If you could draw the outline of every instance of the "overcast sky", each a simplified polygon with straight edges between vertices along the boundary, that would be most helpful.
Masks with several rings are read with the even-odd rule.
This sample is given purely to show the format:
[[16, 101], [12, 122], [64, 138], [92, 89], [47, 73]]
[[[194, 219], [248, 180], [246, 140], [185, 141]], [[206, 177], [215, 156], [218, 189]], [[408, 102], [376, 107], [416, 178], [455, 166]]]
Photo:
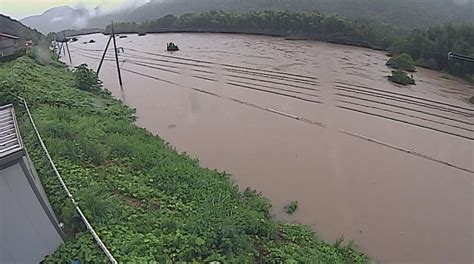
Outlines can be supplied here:
[[49, 9], [53, 7], [59, 6], [68, 5], [72, 7], [82, 7], [93, 8], [100, 5], [102, 9], [106, 10], [110, 10], [118, 8], [125, 5], [138, 4], [142, 4], [149, 1], [145, 0], [0, 0], [0, 13], [11, 17], [17, 19], [23, 18], [27, 16], [40, 14]]

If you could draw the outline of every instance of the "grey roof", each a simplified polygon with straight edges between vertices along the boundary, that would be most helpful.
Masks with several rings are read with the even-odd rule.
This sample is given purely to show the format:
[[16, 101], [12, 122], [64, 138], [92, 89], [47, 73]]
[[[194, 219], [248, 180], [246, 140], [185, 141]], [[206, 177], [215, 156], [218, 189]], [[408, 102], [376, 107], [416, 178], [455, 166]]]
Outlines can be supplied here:
[[2, 36], [8, 38], [14, 39], [18, 39], [18, 37], [13, 35], [5, 34], [7, 33], [1, 33], [0, 31], [0, 36]]
[[0, 106], [0, 158], [3, 158], [17, 152], [22, 150], [23, 146], [19, 134], [13, 107], [10, 103], [10, 105]]

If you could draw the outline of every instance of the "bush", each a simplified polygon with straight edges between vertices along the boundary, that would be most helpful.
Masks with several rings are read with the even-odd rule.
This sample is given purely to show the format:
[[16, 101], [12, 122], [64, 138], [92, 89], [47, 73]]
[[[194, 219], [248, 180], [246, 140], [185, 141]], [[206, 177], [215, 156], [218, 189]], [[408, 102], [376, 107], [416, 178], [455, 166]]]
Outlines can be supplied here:
[[298, 201], [293, 201], [285, 207], [286, 213], [288, 214], [292, 214], [297, 210], [298, 206]]
[[388, 77], [389, 80], [395, 83], [402, 84], [402, 85], [415, 84], [415, 81], [412, 74], [410, 77], [407, 73], [401, 70], [394, 70], [396, 71], [392, 71], [392, 75]]
[[94, 71], [88, 68], [86, 64], [82, 64], [80, 65], [75, 67], [73, 72], [74, 76], [77, 86], [80, 90], [89, 91], [99, 91], [101, 86], [101, 82], [97, 77], [97, 76]]
[[398, 69], [413, 72], [415, 71], [415, 63], [411, 56], [405, 53], [401, 54], [391, 58], [387, 63], [387, 65], [395, 69]]

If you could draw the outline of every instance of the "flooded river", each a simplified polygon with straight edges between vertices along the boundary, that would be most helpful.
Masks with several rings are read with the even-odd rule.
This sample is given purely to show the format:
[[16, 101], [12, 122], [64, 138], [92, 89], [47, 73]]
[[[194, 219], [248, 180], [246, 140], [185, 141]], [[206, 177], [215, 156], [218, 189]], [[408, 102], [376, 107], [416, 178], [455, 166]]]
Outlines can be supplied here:
[[[241, 188], [252, 187], [272, 200], [275, 218], [283, 221], [303, 223], [312, 227], [321, 238], [334, 241], [343, 235], [346, 242], [352, 240], [373, 259], [385, 263], [472, 263], [474, 259], [474, 109], [467, 101], [474, 91], [458, 80], [443, 79], [438, 72], [420, 69], [414, 74], [417, 86], [401, 87], [389, 83], [385, 76], [391, 72], [385, 65], [387, 58], [384, 53], [360, 48], [310, 41], [292, 41], [270, 37], [224, 34], [149, 34], [145, 36], [130, 35], [126, 38], [117, 38], [117, 45], [125, 49], [119, 56], [124, 88], [119, 87], [112, 48], [108, 53], [100, 74], [105, 86], [115, 96], [137, 110], [138, 124], [168, 141], [179, 150], [199, 159], [204, 167], [226, 171]], [[74, 65], [84, 62], [96, 68], [108, 38], [102, 35], [87, 35], [70, 45]], [[299, 209], [289, 217], [282, 208], [294, 199], [299, 202]], [[165, 52], [166, 42], [174, 41], [182, 50], [174, 53]], [[97, 43], [84, 44], [93, 38]]]

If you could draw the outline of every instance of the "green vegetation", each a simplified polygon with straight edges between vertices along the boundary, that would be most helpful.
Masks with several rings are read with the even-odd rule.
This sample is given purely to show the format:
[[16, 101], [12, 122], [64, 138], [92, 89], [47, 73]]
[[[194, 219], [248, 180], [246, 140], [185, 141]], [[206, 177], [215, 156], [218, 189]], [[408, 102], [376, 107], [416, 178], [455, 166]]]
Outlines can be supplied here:
[[288, 214], [292, 214], [297, 210], [298, 206], [298, 201], [293, 201], [285, 207], [286, 213]]
[[473, 22], [472, 4], [471, 0], [364, 0], [249, 0], [174, 0], [162, 0], [160, 1], [151, 1], [147, 4], [134, 10], [129, 9], [119, 13], [108, 16], [94, 18], [89, 21], [89, 25], [99, 25], [103, 27], [111, 21], [133, 21], [138, 22], [155, 19], [169, 14], [178, 15], [189, 13], [199, 13], [217, 10], [240, 13], [244, 12], [268, 10], [287, 10], [297, 12], [306, 12], [316, 10], [326, 15], [336, 14], [353, 19], [365, 19], [372, 20], [402, 28], [423, 28], [451, 22], [457, 24]]
[[414, 85], [415, 83], [415, 79], [414, 81], [413, 75], [410, 76], [405, 72], [401, 70], [394, 70], [393, 72], [392, 70], [392, 75], [388, 77], [389, 80], [395, 83], [396, 83], [404, 85], [410, 85], [408, 84]]
[[392, 68], [406, 71], [413, 72], [415, 71], [415, 63], [411, 57], [411, 56], [405, 53], [403, 53], [390, 58], [386, 64]]
[[[127, 32], [171, 32], [175, 31], [208, 32], [226, 32], [260, 34], [300, 39], [311, 39], [364, 47], [375, 49], [386, 50], [393, 56], [406, 53], [420, 66], [442, 71], [465, 78], [469, 75], [474, 75], [474, 68], [471, 63], [447, 59], [447, 53], [452, 52], [474, 56], [474, 25], [457, 25], [447, 24], [443, 26], [437, 26], [424, 30], [403, 31], [376, 22], [363, 20], [350, 20], [339, 16], [325, 15], [315, 12], [263, 11], [244, 13], [237, 13], [218, 11], [212, 11], [207, 13], [195, 14], [185, 14], [178, 17], [168, 15], [152, 21], [146, 21], [140, 24], [130, 22], [113, 24], [118, 33]], [[106, 27], [105, 32], [110, 32], [110, 27]]]
[[473, 104], [474, 104], [474, 96], [472, 96], [469, 100], [470, 103]]
[[[11, 102], [15, 104], [22, 135], [29, 153], [41, 178], [49, 199], [60, 221], [65, 223], [70, 239], [51, 256], [47, 258], [46, 263], [67, 263], [76, 258], [83, 263], [104, 263], [106, 260], [80, 221], [59, 184], [39, 147], [31, 126], [16, 96], [21, 96], [27, 100], [39, 130], [60, 172], [82, 209], [114, 256], [122, 263], [217, 262], [225, 263], [368, 263], [367, 258], [349, 245], [333, 244], [317, 239], [312, 231], [301, 225], [275, 223], [270, 217], [270, 202], [255, 191], [248, 189], [241, 192], [225, 173], [200, 168], [197, 160], [177, 152], [163, 140], [134, 125], [134, 112], [113, 98], [107, 91], [94, 89], [100, 84], [98, 80], [89, 81], [96, 75], [80, 66], [73, 72], [66, 69], [65, 65], [54, 63], [42, 66], [29, 57], [25, 56], [7, 64], [0, 65], [0, 104]], [[89, 83], [94, 88], [85, 88], [83, 83]]]
[[86, 64], [82, 64], [80, 65], [75, 67], [73, 72], [74, 78], [76, 82], [76, 86], [80, 89], [85, 91], [96, 92], [100, 91], [102, 83], [101, 82], [97, 77], [94, 71], [88, 68]]

